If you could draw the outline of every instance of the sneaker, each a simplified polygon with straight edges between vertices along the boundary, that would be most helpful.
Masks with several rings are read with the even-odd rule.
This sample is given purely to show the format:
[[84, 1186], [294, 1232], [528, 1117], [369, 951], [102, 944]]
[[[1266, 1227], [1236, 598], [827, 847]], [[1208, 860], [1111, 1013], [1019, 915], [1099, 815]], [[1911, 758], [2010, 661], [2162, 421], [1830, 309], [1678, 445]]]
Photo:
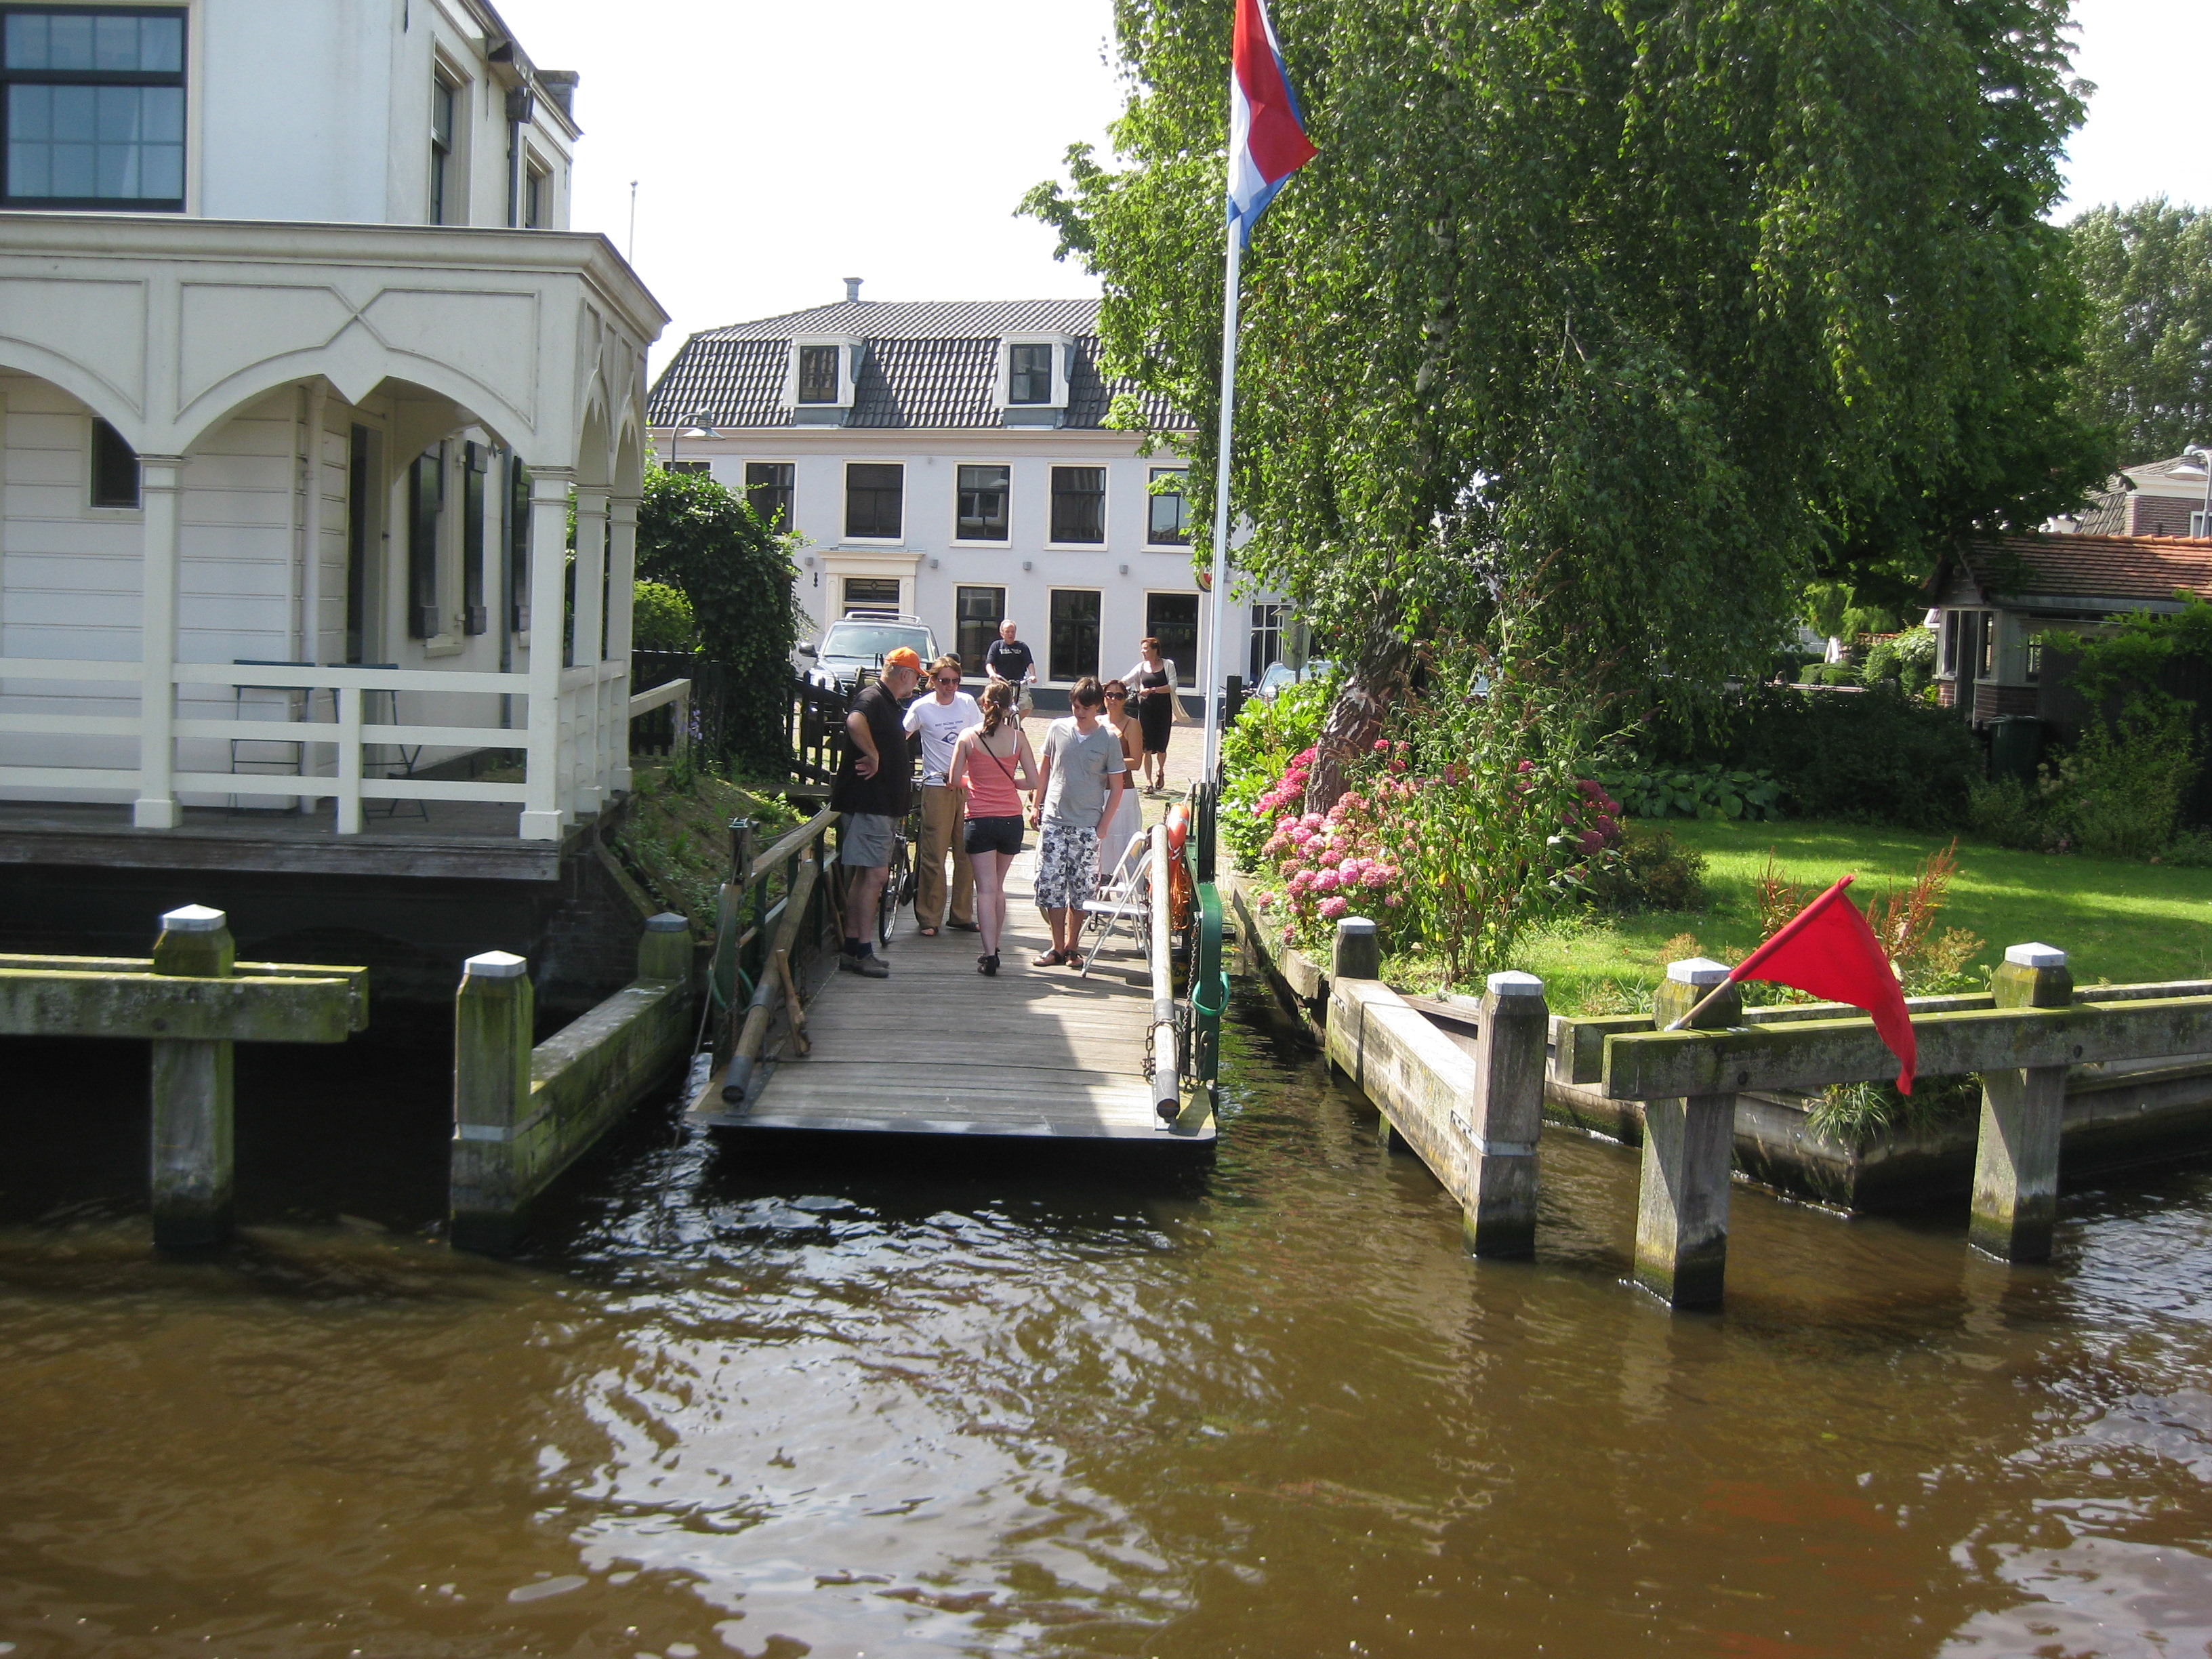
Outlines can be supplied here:
[[840, 969], [870, 977], [881, 978], [889, 977], [890, 970], [888, 965], [875, 956], [871, 949], [857, 952], [848, 952], [841, 957]]

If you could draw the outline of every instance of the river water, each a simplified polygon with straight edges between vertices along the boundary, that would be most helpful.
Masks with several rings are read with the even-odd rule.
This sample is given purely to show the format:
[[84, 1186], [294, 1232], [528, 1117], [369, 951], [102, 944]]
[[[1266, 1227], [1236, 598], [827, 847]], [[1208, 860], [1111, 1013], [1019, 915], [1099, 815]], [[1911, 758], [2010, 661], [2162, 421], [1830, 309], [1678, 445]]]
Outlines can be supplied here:
[[152, 1260], [143, 1211], [143, 1056], [94, 1044], [7, 1044], [0, 1162], [0, 1653], [26, 1656], [1045, 1656], [1563, 1655], [2203, 1655], [2212, 1646], [2212, 1172], [2202, 1164], [2070, 1194], [2051, 1268], [2009, 1271], [1967, 1252], [1960, 1213], [1854, 1223], [1738, 1188], [1726, 1313], [1674, 1317], [1624, 1284], [1636, 1183], [1632, 1152], [1547, 1132], [1538, 1260], [1478, 1264], [1461, 1253], [1455, 1209], [1417, 1162], [1376, 1146], [1372, 1118], [1250, 1001], [1228, 1036], [1223, 1142], [1211, 1172], [1169, 1181], [1101, 1170], [852, 1162], [842, 1151], [764, 1164], [647, 1115], [567, 1184], [523, 1260], [457, 1257], [427, 1232], [441, 1193], [443, 1077], [431, 1055], [240, 1051], [241, 1243], [205, 1263]]

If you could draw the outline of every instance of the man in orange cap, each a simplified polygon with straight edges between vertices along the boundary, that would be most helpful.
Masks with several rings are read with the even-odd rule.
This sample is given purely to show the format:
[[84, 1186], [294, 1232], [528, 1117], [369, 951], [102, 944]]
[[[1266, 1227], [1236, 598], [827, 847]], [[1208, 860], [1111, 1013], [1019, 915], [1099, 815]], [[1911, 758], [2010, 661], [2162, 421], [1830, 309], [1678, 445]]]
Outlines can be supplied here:
[[913, 784], [901, 701], [915, 688], [922, 669], [917, 652], [901, 647], [884, 656], [881, 679], [863, 688], [853, 700], [846, 721], [848, 742], [830, 793], [830, 806], [841, 813], [838, 861], [848, 869], [841, 969], [871, 977], [888, 977], [890, 967], [875, 956], [871, 936], [898, 823], [909, 810]]

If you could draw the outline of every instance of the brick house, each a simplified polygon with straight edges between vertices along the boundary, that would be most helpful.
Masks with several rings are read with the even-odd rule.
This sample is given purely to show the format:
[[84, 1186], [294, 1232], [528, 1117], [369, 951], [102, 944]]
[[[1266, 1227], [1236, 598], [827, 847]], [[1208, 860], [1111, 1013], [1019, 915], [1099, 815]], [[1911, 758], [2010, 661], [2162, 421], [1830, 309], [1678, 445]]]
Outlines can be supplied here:
[[2115, 537], [2200, 538], [2208, 534], [2205, 519], [2208, 479], [2202, 462], [2184, 454], [2124, 469], [2078, 513], [2051, 520], [2045, 528], [2057, 533]]
[[1942, 561], [1931, 583], [1940, 642], [1938, 683], [1942, 705], [1964, 709], [1978, 728], [2002, 715], [2050, 715], [2051, 693], [2036, 636], [2054, 629], [2093, 633], [2124, 613], [2179, 612], [2180, 590], [2212, 599], [2212, 539], [2166, 537], [2040, 533], [1971, 538]]

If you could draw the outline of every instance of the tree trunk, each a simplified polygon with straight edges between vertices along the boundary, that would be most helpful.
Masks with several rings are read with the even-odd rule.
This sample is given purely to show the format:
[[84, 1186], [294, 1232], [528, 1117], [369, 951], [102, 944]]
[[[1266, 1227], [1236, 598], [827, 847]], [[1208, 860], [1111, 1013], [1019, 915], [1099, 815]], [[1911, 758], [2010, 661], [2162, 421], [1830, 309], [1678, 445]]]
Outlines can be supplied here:
[[1360, 639], [1358, 653], [1330, 709], [1316, 745], [1317, 752], [1309, 778], [1304, 811], [1326, 813], [1346, 789], [1346, 769], [1370, 750], [1381, 733], [1386, 712], [1404, 688], [1412, 659], [1412, 649], [1389, 625], [1371, 623]]

